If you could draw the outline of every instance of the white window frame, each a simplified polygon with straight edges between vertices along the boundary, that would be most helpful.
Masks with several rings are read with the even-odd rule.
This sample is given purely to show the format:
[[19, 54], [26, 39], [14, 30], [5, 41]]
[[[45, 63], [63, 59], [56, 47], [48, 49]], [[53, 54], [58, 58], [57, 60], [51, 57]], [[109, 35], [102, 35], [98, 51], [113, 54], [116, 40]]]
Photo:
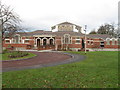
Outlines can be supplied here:
[[[6, 44], [11, 44], [11, 40], [10, 39], [5, 39], [5, 43]], [[8, 40], [9, 40], [9, 43], [6, 42]]]
[[29, 44], [30, 43], [30, 39], [29, 42], [25, 42], [27, 40], [24, 40], [24, 45], [25, 44]]
[[[71, 44], [72, 41], [71, 40], [70, 34], [65, 34], [64, 33], [63, 40], [64, 38], [63, 44]], [[65, 42], [65, 39], [66, 35], [68, 35], [68, 43]], [[70, 43], [70, 41], [71, 41], [71, 42]]]
[[[75, 44], [81, 44], [81, 39], [77, 39], [75, 41]], [[79, 40], [79, 43], [76, 42], [78, 40]]]

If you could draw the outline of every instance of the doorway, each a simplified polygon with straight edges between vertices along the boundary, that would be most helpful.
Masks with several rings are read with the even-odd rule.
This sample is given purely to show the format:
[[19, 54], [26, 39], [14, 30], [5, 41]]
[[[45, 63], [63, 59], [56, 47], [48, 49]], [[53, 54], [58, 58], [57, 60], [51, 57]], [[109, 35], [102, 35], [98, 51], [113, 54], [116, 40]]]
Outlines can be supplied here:
[[47, 39], [43, 39], [43, 44], [44, 46], [47, 45]]
[[50, 39], [50, 45], [53, 45], [53, 39]]
[[40, 47], [40, 39], [37, 39], [37, 47]]

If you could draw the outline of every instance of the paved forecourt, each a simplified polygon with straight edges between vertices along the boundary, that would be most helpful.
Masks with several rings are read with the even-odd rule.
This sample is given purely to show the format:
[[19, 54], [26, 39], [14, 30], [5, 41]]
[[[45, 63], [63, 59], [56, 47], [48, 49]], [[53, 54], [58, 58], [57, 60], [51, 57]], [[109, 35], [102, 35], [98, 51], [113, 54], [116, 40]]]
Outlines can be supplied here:
[[31, 52], [35, 54], [38, 56], [28, 59], [19, 60], [13, 61], [3, 61], [2, 64], [2, 70], [3, 72], [12, 71], [18, 70], [31, 69], [43, 67], [53, 66], [63, 64], [65, 64], [78, 61], [83, 60], [86, 58], [85, 56], [77, 54], [72, 54], [61, 52], [37, 52], [33, 51]]

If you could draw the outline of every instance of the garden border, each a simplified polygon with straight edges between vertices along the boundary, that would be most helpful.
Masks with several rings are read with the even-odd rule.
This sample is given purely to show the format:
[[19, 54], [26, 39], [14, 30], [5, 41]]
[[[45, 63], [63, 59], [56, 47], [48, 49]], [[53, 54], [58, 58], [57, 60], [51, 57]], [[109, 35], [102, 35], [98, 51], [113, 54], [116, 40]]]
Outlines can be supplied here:
[[19, 59], [9, 60], [2, 60], [2, 62], [16, 61], [23, 60], [24, 60], [33, 58], [37, 56], [38, 55], [34, 54], [37, 55], [32, 57]]

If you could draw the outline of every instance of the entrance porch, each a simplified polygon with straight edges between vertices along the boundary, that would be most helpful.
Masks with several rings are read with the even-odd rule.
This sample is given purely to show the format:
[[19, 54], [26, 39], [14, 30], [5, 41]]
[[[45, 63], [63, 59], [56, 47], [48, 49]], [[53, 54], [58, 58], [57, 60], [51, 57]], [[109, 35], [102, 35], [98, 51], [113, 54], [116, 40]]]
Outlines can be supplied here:
[[46, 35], [42, 36], [35, 36], [34, 39], [35, 43], [34, 44], [35, 49], [40, 50], [54, 49], [53, 50], [55, 49], [55, 37], [53, 36], [47, 36], [49, 35], [45, 36]]

